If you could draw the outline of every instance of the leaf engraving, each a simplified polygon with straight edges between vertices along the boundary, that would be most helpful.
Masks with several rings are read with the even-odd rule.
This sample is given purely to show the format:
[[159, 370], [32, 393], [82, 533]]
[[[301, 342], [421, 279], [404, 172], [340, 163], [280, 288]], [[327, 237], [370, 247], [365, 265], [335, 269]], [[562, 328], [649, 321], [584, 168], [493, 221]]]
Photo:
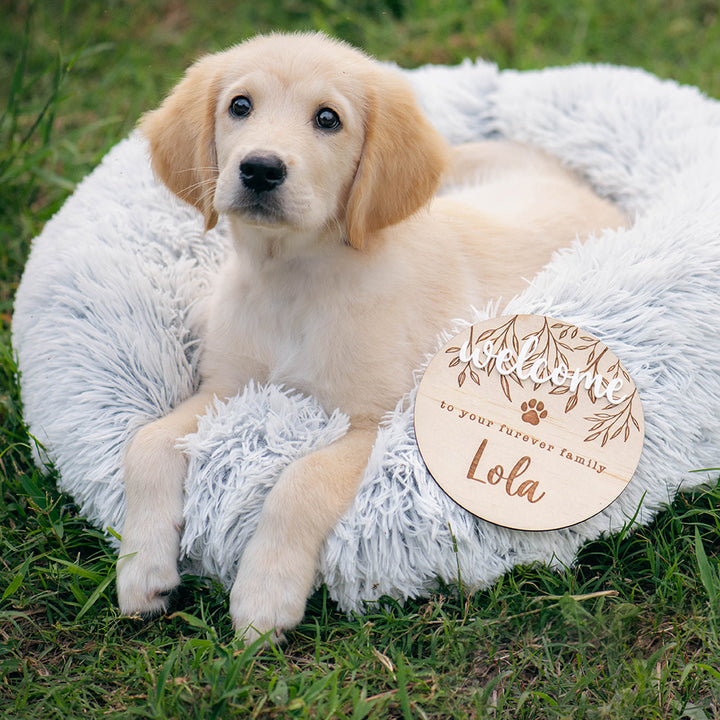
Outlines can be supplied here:
[[[512, 386], [524, 387], [519, 371], [526, 379], [533, 366], [541, 369], [543, 383], [557, 368], [564, 368], [561, 378], [573, 369], [568, 357], [572, 356], [574, 368], [582, 378], [620, 378], [625, 382], [631, 383], [630, 377], [617, 358], [613, 358], [602, 342], [581, 332], [577, 326], [561, 321], [550, 321], [544, 316], [539, 328], [520, 336], [517, 323], [519, 315], [507, 317], [502, 325], [486, 329], [474, 338], [475, 327], [471, 327], [467, 346], [471, 354], [483, 349], [490, 342], [493, 356], [480, 367], [460, 358], [461, 347], [453, 346], [446, 349], [444, 353], [452, 355], [447, 367], [459, 369], [457, 377], [458, 386], [462, 388], [468, 377], [479, 387], [484, 376], [490, 379], [498, 368], [496, 356], [504, 351], [511, 351], [516, 363], [521, 349], [530, 337], [535, 339], [534, 345], [524, 359], [523, 366], [508, 373], [496, 373], [503, 394], [508, 402], [512, 402]], [[621, 403], [609, 403], [584, 419], [588, 424], [585, 442], [600, 442], [602, 447], [614, 442], [627, 442], [634, 432], [640, 432], [640, 425], [635, 416], [635, 406], [640, 401], [635, 388]], [[587, 389], [581, 381], [572, 391], [569, 384], [549, 385], [547, 391], [551, 395], [568, 395], [564, 407], [564, 414], [571, 414], [580, 407], [580, 391], [584, 390], [591, 405], [597, 405], [605, 396], [609, 380], [598, 381], [599, 387], [593, 381]], [[538, 390], [542, 383], [532, 381], [534, 391]]]

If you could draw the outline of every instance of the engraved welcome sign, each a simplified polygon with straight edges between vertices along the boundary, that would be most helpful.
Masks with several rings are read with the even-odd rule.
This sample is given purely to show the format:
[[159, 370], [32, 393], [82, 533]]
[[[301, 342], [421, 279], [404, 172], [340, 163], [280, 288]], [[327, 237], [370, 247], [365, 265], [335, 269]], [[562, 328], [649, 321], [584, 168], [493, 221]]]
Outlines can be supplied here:
[[517, 315], [497, 318], [469, 327], [446, 344], [430, 362], [418, 389], [415, 407], [415, 430], [419, 448], [430, 473], [449, 496], [472, 513], [494, 523], [515, 529], [548, 530], [570, 526], [597, 514], [617, 498], [632, 477], [640, 457], [645, 436], [641, 401], [634, 383], [616, 356], [600, 341], [574, 325], [543, 316]]

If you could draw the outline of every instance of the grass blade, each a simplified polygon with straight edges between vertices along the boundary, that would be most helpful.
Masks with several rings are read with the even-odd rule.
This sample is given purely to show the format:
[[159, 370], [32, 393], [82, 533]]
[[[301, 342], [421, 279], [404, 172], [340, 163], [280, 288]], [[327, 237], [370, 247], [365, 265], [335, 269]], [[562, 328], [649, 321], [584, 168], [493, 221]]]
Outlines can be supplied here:
[[704, 548], [698, 528], [695, 528], [695, 536], [694, 540], [695, 552], [701, 580], [709, 599], [713, 614], [717, 615], [717, 611], [720, 597], [720, 583], [716, 572], [711, 565]]

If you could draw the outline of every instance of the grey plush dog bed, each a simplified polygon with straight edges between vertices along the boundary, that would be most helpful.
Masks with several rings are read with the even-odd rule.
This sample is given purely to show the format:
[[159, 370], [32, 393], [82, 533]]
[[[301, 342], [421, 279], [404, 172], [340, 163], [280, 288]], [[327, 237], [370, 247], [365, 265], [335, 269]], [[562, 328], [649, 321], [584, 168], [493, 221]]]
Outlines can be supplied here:
[[[431, 592], [439, 578], [452, 584], [459, 568], [466, 586], [485, 587], [515, 564], [537, 562], [569, 564], [584, 541], [622, 529], [633, 517], [645, 524], [681, 490], [714, 479], [713, 473], [693, 471], [718, 465], [720, 458], [720, 292], [720, 105], [694, 89], [659, 80], [639, 70], [584, 66], [518, 74], [479, 61], [452, 68], [428, 67], [407, 74], [435, 125], [452, 143], [500, 136], [540, 145], [586, 176], [598, 191], [616, 200], [635, 220], [631, 230], [607, 233], [558, 254], [518, 298], [504, 298], [483, 311], [468, 310], [466, 322], [506, 313], [542, 313], [583, 327], [611, 347], [631, 373], [643, 400], [646, 425], [645, 449], [635, 476], [618, 500], [602, 513], [569, 529], [535, 533], [506, 530], [475, 518], [449, 500], [428, 475], [413, 439], [412, 394], [386, 417], [357, 499], [324, 545], [319, 578], [344, 610], [356, 610], [385, 594], [400, 599]], [[122, 455], [136, 429], [167, 411], [195, 389], [199, 330], [196, 320], [212, 278], [229, 247], [222, 225], [204, 236], [202, 218], [153, 181], [144, 140], [135, 133], [115, 147], [36, 238], [16, 300], [12, 339], [18, 355], [26, 422], [41, 445], [37, 460], [56, 464], [61, 488], [71, 494], [91, 523], [120, 530], [124, 512]], [[251, 387], [226, 403], [218, 404], [183, 443], [190, 457], [182, 551], [184, 568], [231, 582], [245, 543], [252, 533], [265, 495], [286, 463], [344, 434], [348, 420], [339, 412], [327, 417], [315, 400], [278, 387]]]

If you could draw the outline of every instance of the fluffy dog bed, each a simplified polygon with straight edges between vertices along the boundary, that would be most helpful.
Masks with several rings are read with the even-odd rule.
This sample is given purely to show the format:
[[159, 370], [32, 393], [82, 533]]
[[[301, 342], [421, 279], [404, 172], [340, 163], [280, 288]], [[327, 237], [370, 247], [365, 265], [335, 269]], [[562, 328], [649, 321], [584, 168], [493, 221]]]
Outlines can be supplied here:
[[[389, 416], [380, 431], [359, 495], [324, 546], [319, 579], [342, 609], [352, 611], [385, 595], [400, 599], [430, 593], [439, 579], [452, 584], [460, 570], [466, 586], [486, 587], [512, 566], [535, 562], [568, 565], [584, 541], [624, 528], [632, 519], [645, 524], [680, 490], [714, 479], [715, 474], [696, 470], [717, 466], [720, 459], [720, 380], [715, 367], [720, 345], [720, 105], [694, 89], [659, 80], [639, 70], [581, 66], [524, 73], [500, 71], [488, 62], [467, 63], [456, 68], [430, 67], [406, 73], [433, 122], [452, 143], [501, 136], [540, 145], [586, 176], [598, 191], [616, 200], [636, 220], [630, 230], [606, 233], [558, 254], [518, 298], [503, 298], [484, 311], [467, 310], [466, 323], [502, 313], [541, 313], [576, 324], [603, 340], [623, 361], [640, 391], [646, 420], [646, 440], [637, 473], [621, 497], [601, 514], [568, 529], [536, 533], [506, 530], [473, 517], [446, 497], [426, 471], [413, 437], [413, 392]], [[27, 424], [39, 442], [38, 461], [56, 465], [61, 488], [71, 494], [87, 518], [98, 527], [121, 529], [124, 510], [121, 456], [132, 433], [194, 391], [198, 353], [198, 308], [229, 245], [222, 226], [203, 236], [201, 217], [153, 181], [143, 139], [135, 133], [115, 147], [36, 238], [16, 300], [13, 329]], [[230, 586], [243, 546], [255, 528], [263, 498], [285, 465], [297, 457], [344, 434], [348, 420], [339, 412], [327, 417], [314, 400], [287, 389], [251, 386], [226, 403], [219, 403], [183, 443], [190, 457], [182, 554], [185, 569], [213, 576]]]

